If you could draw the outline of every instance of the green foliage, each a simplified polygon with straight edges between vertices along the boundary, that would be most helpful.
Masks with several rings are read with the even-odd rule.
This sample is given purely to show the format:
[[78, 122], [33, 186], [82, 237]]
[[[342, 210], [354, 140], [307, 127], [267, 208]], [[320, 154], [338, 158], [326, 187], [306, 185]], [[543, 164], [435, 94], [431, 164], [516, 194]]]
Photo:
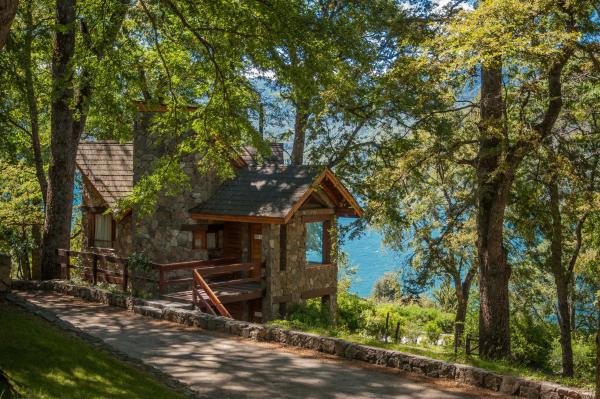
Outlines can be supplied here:
[[390, 272], [386, 272], [380, 279], [376, 281], [373, 287], [372, 293], [371, 297], [377, 301], [388, 302], [392, 302], [399, 301], [402, 297], [402, 288], [399, 279], [398, 273]]
[[[134, 297], [147, 298], [157, 297], [158, 293], [158, 272], [145, 253], [141, 252], [133, 252], [127, 259], [127, 261], [130, 273], [130, 282], [131, 292]], [[151, 281], [145, 279], [155, 280]]]
[[511, 326], [511, 344], [512, 356], [516, 362], [525, 366], [531, 367], [544, 370], [548, 368], [549, 364], [550, 355], [552, 351], [552, 345], [556, 336], [556, 329], [549, 326], [549, 324], [536, 320], [529, 314], [524, 314], [518, 313], [513, 315]]
[[[596, 359], [596, 346], [594, 342], [593, 336], [583, 337], [577, 337], [577, 335], [573, 341], [573, 347], [575, 370], [575, 375], [588, 380], [592, 381], [595, 375]], [[549, 359], [549, 367], [553, 370], [557, 371], [561, 369], [562, 365], [562, 353], [560, 349], [560, 342], [554, 341], [552, 349], [553, 349]]]

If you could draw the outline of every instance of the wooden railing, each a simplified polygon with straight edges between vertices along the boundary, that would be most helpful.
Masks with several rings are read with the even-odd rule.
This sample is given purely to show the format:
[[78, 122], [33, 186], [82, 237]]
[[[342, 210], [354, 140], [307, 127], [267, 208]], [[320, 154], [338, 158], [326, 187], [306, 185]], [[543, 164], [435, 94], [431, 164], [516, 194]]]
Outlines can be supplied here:
[[[99, 279], [109, 283], [120, 285], [123, 291], [127, 290], [129, 279], [132, 278], [129, 271], [127, 260], [125, 259], [110, 255], [91, 252], [72, 251], [58, 248], [57, 253], [64, 278], [71, 279], [71, 270], [77, 269], [83, 271], [85, 277], [90, 279], [93, 285], [97, 285]], [[77, 257], [91, 261], [91, 266], [87, 266], [83, 265], [79, 266], [74, 265], [71, 261], [71, 257]], [[117, 266], [117, 270], [110, 270], [99, 267], [99, 262], [111, 263]], [[144, 278], [146, 281], [151, 279]]]
[[187, 283], [189, 285], [193, 284], [194, 277], [174, 279], [167, 279], [167, 272], [179, 270], [190, 270], [190, 272], [196, 269], [210, 267], [220, 265], [233, 263], [237, 261], [237, 258], [233, 257], [225, 257], [216, 259], [197, 261], [189, 261], [166, 264], [156, 264], [159, 271], [159, 291], [160, 295], [164, 295], [168, 286], [173, 285], [178, 285]]
[[[228, 311], [211, 288], [206, 282], [201, 275], [197, 269], [193, 271], [193, 277], [195, 283], [193, 287], [192, 292], [194, 303], [196, 306], [198, 299], [205, 305], [204, 307], [210, 312], [214, 314], [214, 310], [212, 309], [212, 305], [218, 311], [220, 315], [225, 317], [232, 318], [231, 314]], [[202, 289], [206, 294], [208, 298], [209, 302], [208, 304], [201, 294], [202, 294], [198, 288]]]
[[[214, 264], [210, 265], [208, 260], [200, 267], [193, 270], [193, 275], [194, 283], [192, 287], [192, 296], [193, 304], [199, 308], [204, 309], [215, 316], [217, 311], [222, 316], [231, 317], [230, 313], [223, 304], [214, 290], [223, 287], [230, 287], [247, 283], [260, 282], [262, 278], [262, 271], [263, 264], [259, 262], [255, 263], [244, 263]], [[243, 277], [220, 281], [207, 282], [204, 278], [222, 277], [225, 275], [232, 275], [247, 271], [247, 277]], [[223, 261], [217, 263], [225, 263], [225, 259]]]

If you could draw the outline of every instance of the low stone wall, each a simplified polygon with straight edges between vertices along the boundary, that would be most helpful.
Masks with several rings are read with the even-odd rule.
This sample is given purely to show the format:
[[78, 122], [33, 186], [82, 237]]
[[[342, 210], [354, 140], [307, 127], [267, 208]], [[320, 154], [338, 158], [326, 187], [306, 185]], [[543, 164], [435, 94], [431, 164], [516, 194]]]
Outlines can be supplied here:
[[433, 378], [443, 378], [505, 394], [532, 399], [593, 399], [592, 393], [551, 383], [534, 381], [512, 376], [501, 375], [482, 369], [470, 366], [450, 363], [391, 350], [352, 343], [341, 339], [327, 337], [275, 327], [212, 316], [201, 312], [158, 305], [152, 302], [130, 297], [117, 293], [113, 293], [96, 288], [75, 286], [59, 280], [51, 281], [13, 281], [12, 288], [16, 290], [49, 290], [111, 305], [129, 309], [136, 313], [146, 316], [256, 340], [274, 342], [313, 350], [345, 358], [398, 369], [423, 375]]

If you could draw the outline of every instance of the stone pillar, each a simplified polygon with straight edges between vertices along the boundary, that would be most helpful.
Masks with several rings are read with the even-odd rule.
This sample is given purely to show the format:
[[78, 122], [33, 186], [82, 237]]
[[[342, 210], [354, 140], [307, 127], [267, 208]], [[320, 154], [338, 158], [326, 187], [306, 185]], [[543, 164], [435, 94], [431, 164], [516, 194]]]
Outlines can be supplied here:
[[337, 294], [332, 294], [334, 295], [327, 295], [322, 297], [322, 304], [324, 308], [328, 310], [330, 319], [332, 325], [336, 325], [337, 323], [336, 317], [337, 315]]
[[10, 290], [10, 282], [11, 262], [11, 258], [9, 255], [0, 253], [0, 293], [6, 292]]

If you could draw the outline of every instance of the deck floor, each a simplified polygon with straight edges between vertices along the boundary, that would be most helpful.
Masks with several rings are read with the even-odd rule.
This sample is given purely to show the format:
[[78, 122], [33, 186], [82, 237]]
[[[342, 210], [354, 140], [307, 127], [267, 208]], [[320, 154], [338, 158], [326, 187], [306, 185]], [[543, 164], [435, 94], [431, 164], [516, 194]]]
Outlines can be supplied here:
[[[260, 283], [256, 282], [232, 285], [225, 285], [217, 287], [211, 287], [219, 299], [223, 304], [247, 301], [264, 297], [263, 296], [263, 290]], [[186, 290], [162, 295], [162, 298], [168, 300], [177, 302], [190, 303], [192, 302], [192, 290]], [[203, 298], [208, 301], [208, 296], [202, 291]]]

